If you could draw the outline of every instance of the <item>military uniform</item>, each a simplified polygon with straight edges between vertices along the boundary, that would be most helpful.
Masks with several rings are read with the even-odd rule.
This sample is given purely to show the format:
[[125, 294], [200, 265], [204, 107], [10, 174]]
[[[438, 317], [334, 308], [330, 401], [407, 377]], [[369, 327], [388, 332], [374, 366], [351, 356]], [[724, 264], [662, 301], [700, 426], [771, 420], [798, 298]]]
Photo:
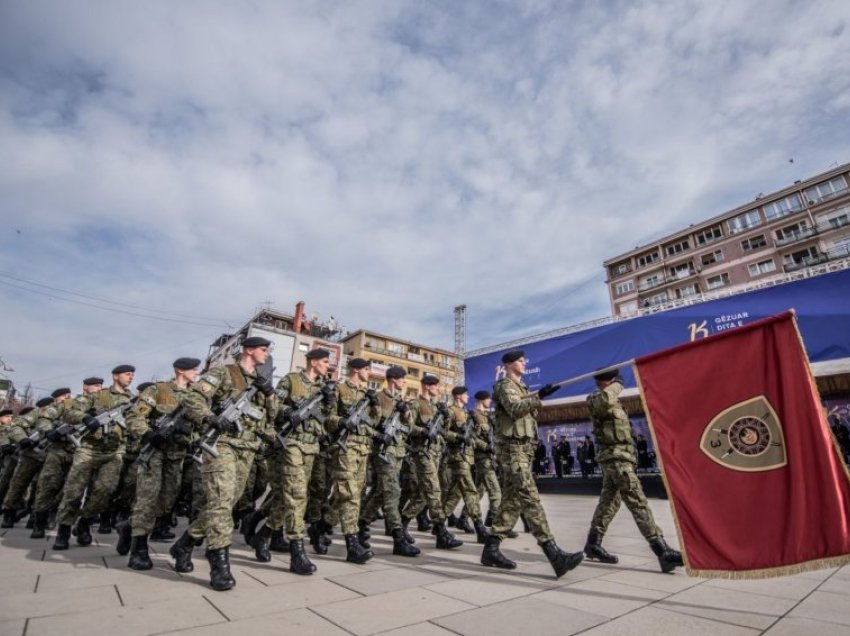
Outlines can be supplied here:
[[[49, 410], [55, 408], [51, 406], [44, 406], [33, 410], [24, 415], [19, 415], [13, 418], [8, 434], [9, 443], [19, 444], [17, 462], [10, 480], [9, 487], [3, 502], [4, 517], [3, 526], [10, 527], [14, 522], [14, 512], [24, 507], [27, 490], [31, 484], [37, 483], [37, 479], [44, 462], [44, 455], [26, 438], [33, 433], [37, 432], [43, 434], [50, 429]], [[26, 447], [20, 448], [23, 443]]]
[[484, 543], [486, 535], [480, 508], [478, 492], [472, 474], [472, 468], [474, 464], [474, 447], [475, 441], [471, 428], [467, 430], [468, 426], [473, 427], [474, 422], [470, 422], [471, 413], [456, 403], [450, 407], [445, 437], [448, 449], [448, 461], [451, 477], [449, 488], [445, 498], [444, 511], [446, 515], [451, 515], [461, 498], [465, 502], [464, 514], [472, 519], [479, 542]]
[[490, 440], [494, 433], [491, 429], [493, 425], [489, 413], [481, 410], [475, 410], [473, 414], [475, 425], [475, 444], [474, 448], [475, 478], [480, 502], [486, 492], [489, 502], [488, 522], [484, 525], [490, 525], [501, 503], [501, 491], [494, 464], [495, 444], [491, 447]]
[[416, 484], [411, 489], [411, 497], [405, 506], [402, 515], [403, 523], [416, 516], [426, 507], [433, 522], [444, 522], [446, 517], [443, 510], [442, 491], [439, 476], [439, 464], [443, 451], [444, 443], [442, 435], [432, 442], [427, 438], [427, 426], [437, 414], [437, 406], [434, 400], [423, 394], [408, 403], [412, 416], [410, 439], [410, 453], [409, 458], [412, 481]]

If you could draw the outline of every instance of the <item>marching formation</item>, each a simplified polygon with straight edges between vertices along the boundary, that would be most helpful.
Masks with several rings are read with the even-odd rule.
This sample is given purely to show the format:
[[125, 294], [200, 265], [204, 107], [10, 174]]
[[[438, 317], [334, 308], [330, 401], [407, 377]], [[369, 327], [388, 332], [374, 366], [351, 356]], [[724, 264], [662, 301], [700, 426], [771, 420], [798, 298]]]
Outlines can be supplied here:
[[[200, 359], [175, 359], [173, 380], [139, 385], [135, 397], [130, 390], [135, 370], [130, 364], [114, 367], [109, 387], [99, 378], [85, 378], [79, 397], [65, 387], [16, 414], [0, 410], [0, 495], [5, 529], [27, 516], [35, 540], [55, 525], [54, 550], [69, 550], [72, 535], [79, 546], [91, 545], [93, 524], [99, 533], [119, 532], [116, 548], [136, 571], [151, 569], [148, 541], [174, 541], [169, 551], [178, 572], [192, 572], [194, 548], [205, 544], [212, 588], [221, 591], [234, 587], [229, 550], [236, 527], [261, 563], [271, 561], [271, 552], [289, 553], [291, 573], [310, 576], [317, 568], [305, 550], [305, 538], [315, 554], [327, 554], [334, 528], [342, 529], [347, 561], [362, 564], [374, 557], [369, 540], [372, 525], [381, 515], [395, 555], [414, 558], [421, 553], [407, 527], [414, 519], [420, 531], [431, 530], [438, 550], [456, 550], [464, 544], [448, 528], [476, 534], [483, 566], [512, 569], [517, 566], [501, 552], [501, 541], [516, 536], [513, 528], [521, 517], [559, 577], [579, 565], [585, 556], [607, 563], [618, 562], [600, 543], [621, 502], [625, 502], [666, 573], [682, 565], [682, 555], [665, 544], [634, 473], [634, 446], [627, 417], [617, 398], [623, 384], [616, 372], [597, 375], [598, 390], [588, 397], [603, 473], [603, 491], [583, 551], [571, 553], [558, 548], [530, 472], [541, 400], [559, 389], [549, 384], [532, 394], [522, 382], [526, 361], [522, 350], [507, 352], [502, 359], [506, 374], [492, 390], [475, 392], [475, 408], [470, 410], [467, 387], [457, 386], [441, 400], [436, 376], [424, 375], [419, 397], [405, 401], [402, 391], [406, 370], [390, 366], [382, 390], [368, 389], [370, 362], [356, 357], [348, 362], [348, 377], [338, 383], [328, 378], [330, 352], [318, 348], [307, 353], [307, 369], [285, 375], [276, 385], [260, 372], [269, 355], [270, 341], [254, 336], [244, 340], [237, 362], [199, 373]], [[177, 516], [188, 516], [190, 525], [179, 538], [172, 532]], [[490, 505], [485, 516], [480, 505], [485, 493]], [[462, 514], [453, 514], [462, 500]]]

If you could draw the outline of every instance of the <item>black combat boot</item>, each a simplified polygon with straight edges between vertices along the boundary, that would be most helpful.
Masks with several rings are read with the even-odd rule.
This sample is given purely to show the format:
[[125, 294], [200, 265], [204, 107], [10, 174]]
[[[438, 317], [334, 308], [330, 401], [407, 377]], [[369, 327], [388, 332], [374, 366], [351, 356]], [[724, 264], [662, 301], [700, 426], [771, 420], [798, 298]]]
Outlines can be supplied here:
[[34, 523], [30, 538], [35, 539], [41, 539], [45, 538], [46, 530], [49, 514], [47, 511], [33, 513]]
[[131, 569], [138, 570], [147, 570], [152, 569], [153, 565], [149, 555], [148, 546], [148, 537], [145, 535], [139, 535], [132, 538], [131, 552], [128, 565]]
[[91, 521], [87, 518], [80, 517], [76, 525], [74, 532], [77, 544], [81, 546], [87, 546], [91, 544], [93, 539], [90, 530]]
[[118, 540], [116, 543], [116, 550], [119, 555], [124, 556], [130, 552], [132, 539], [132, 528], [129, 521], [126, 521], [119, 524], [118, 529]]
[[418, 531], [422, 532], [426, 532], [430, 530], [432, 526], [427, 509], [423, 509], [416, 517], [417, 521], [417, 527]]
[[516, 563], [508, 559], [501, 553], [500, 548], [501, 539], [495, 535], [488, 535], [485, 541], [485, 545], [481, 557], [481, 565], [503, 569], [516, 569]]
[[217, 591], [225, 591], [230, 589], [235, 585], [235, 581], [230, 573], [228, 560], [227, 547], [215, 549], [208, 549], [206, 555], [210, 565], [210, 584], [213, 589]]
[[401, 528], [397, 528], [392, 532], [393, 540], [393, 554], [396, 555], [408, 557], [417, 557], [420, 553], [420, 549], [410, 544], [404, 539], [404, 535]]
[[271, 559], [271, 554], [269, 550], [269, 543], [272, 532], [268, 526], [263, 526], [260, 530], [255, 532], [251, 540], [249, 545], [254, 548], [256, 559], [260, 562], [269, 562]]
[[286, 538], [284, 529], [280, 528], [272, 531], [269, 547], [269, 551], [280, 553], [288, 553], [290, 550], [290, 544]]
[[373, 557], [374, 553], [369, 549], [363, 548], [355, 534], [345, 535], [345, 540], [347, 551], [346, 561], [358, 564], [362, 564], [365, 563]]
[[0, 528], [10, 528], [14, 527], [15, 519], [15, 512], [11, 510], [4, 510], [3, 515], [3, 519], [0, 523]]
[[484, 521], [484, 525], [487, 527], [492, 527], [494, 520], [495, 512], [492, 508], [488, 510], [488, 511]]
[[471, 521], [464, 508], [464, 511], [461, 516], [458, 520], [455, 527], [458, 529], [456, 530], [466, 533], [476, 533]]
[[67, 550], [69, 547], [69, 542], [71, 535], [71, 526], [67, 524], [59, 524], [56, 537], [52, 549], [55, 550]]
[[587, 558], [591, 560], [596, 560], [602, 563], [613, 564], [618, 563], [618, 557], [607, 552], [601, 545], [602, 535], [593, 527], [588, 534], [586, 545], [584, 547], [584, 552]]
[[369, 524], [366, 520], [360, 519], [358, 522], [358, 527], [359, 529], [357, 534], [358, 540], [362, 547], [368, 549], [371, 547], [369, 541], [370, 537]]
[[307, 530], [311, 545], [312, 545], [315, 553], [321, 555], [327, 554], [328, 548], [326, 544], [322, 540], [322, 533], [317, 522], [313, 522], [308, 526]]
[[581, 563], [584, 557], [583, 552], [569, 553], [562, 551], [556, 544], [554, 540], [550, 540], [540, 545], [543, 551], [553, 568], [556, 574], [556, 578], [559, 578], [569, 571], [573, 569]]
[[477, 543], [482, 544], [486, 544], [486, 539], [489, 535], [489, 534], [483, 522], [479, 519], [474, 521], [474, 529], [477, 536]]
[[290, 571], [300, 575], [310, 575], [317, 570], [316, 566], [310, 561], [304, 549], [303, 539], [290, 541]]
[[532, 532], [531, 531], [531, 527], [526, 518], [524, 514], [521, 514], [520, 517], [522, 521], [523, 527], [523, 532], [528, 533]]
[[455, 527], [458, 521], [458, 518], [452, 512], [447, 518], [445, 524], [449, 527]]
[[30, 530], [34, 529], [35, 522], [34, 520], [34, 516], [31, 512], [28, 517], [27, 522], [25, 525], [25, 528]]
[[677, 567], [683, 567], [684, 565], [681, 553], [671, 548], [666, 542], [663, 537], [660, 536], [650, 541], [650, 546], [652, 550], [658, 558], [659, 564], [663, 573], [670, 573]]
[[462, 546], [463, 542], [457, 539], [446, 527], [445, 523], [439, 522], [435, 522], [434, 526], [436, 530], [436, 548], [447, 550], [456, 548]]
[[389, 521], [385, 518], [383, 519], [385, 528], [384, 536], [393, 536], [393, 532], [389, 525]]
[[98, 534], [110, 534], [113, 528], [112, 521], [112, 511], [106, 511], [101, 513], [99, 520], [98, 531], [97, 529]]
[[405, 539], [408, 543], [412, 545], [416, 543], [415, 538], [410, 535], [407, 527], [411, 519], [402, 517], [401, 521], [402, 525], [402, 531]]
[[194, 568], [192, 560], [192, 553], [196, 544], [195, 540], [190, 537], [186, 530], [181, 536], [169, 549], [169, 553], [175, 560], [175, 571], [179, 573], [187, 573], [192, 572]]
[[263, 518], [262, 514], [258, 511], [252, 511], [242, 517], [240, 524], [240, 530], [246, 544], [250, 545], [253, 536], [256, 531], [257, 527]]
[[150, 536], [150, 541], [155, 542], [169, 542], [177, 537], [171, 529], [170, 520], [170, 516], [161, 516], [156, 519], [153, 530]]

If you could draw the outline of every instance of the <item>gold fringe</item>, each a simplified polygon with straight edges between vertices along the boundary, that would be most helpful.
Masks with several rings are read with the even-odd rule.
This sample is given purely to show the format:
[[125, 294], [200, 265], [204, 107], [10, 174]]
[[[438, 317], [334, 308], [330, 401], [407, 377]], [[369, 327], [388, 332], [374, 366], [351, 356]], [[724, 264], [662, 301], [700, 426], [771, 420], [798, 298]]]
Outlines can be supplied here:
[[689, 576], [704, 578], [715, 578], [733, 580], [748, 580], [774, 578], [784, 576], [794, 575], [823, 569], [840, 567], [850, 563], [850, 555], [840, 555], [780, 567], [748, 570], [696, 570], [686, 566], [686, 571]]

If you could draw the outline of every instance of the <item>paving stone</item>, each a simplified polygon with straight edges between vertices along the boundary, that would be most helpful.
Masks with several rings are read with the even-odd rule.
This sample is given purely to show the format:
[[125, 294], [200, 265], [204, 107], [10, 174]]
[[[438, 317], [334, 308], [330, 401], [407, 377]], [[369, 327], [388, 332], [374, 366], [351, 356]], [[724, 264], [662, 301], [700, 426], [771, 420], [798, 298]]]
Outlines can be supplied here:
[[329, 580], [365, 596], [384, 593], [407, 588], [424, 586], [445, 581], [448, 579], [435, 573], [424, 572], [414, 567], [396, 568], [372, 572], [368, 572], [329, 578]]
[[551, 587], [551, 582], [519, 576], [513, 572], [493, 571], [493, 574], [442, 582], [423, 586], [428, 590], [481, 607], [524, 596], [529, 596]]
[[236, 633], [256, 636], [267, 635], [296, 634], [300, 636], [340, 636], [349, 634], [308, 609], [296, 609], [289, 611], [266, 615], [237, 621], [219, 623], [178, 631], [179, 636], [232, 636]]
[[730, 590], [794, 600], [800, 600], [821, 584], [819, 580], [796, 575], [791, 576], [763, 579], [743, 579], [739, 580], [723, 579], [714, 579], [708, 581], [703, 585]]
[[690, 615], [667, 611], [652, 606], [636, 610], [585, 632], [581, 636], [633, 636], [643, 634], [655, 636], [757, 636], [761, 631]]
[[765, 629], [783, 615], [794, 607], [796, 601], [744, 592], [702, 585], [673, 595], [657, 603], [654, 607], [759, 629]]
[[393, 630], [381, 633], [381, 636], [449, 636], [455, 633], [429, 622], [424, 622], [403, 627]]
[[796, 618], [806, 618], [841, 624], [850, 626], [850, 605], [847, 601], [846, 595], [827, 592], [816, 591], [804, 600], [791, 611], [789, 616]]
[[[17, 573], [14, 575], [8, 574], [0, 577], [0, 595], [23, 593], [27, 591], [35, 592], [37, 583], [39, 580], [39, 575], [34, 572], [28, 572], [26, 573]], [[3, 562], [4, 571], [9, 566], [9, 563]]]
[[591, 579], [540, 593], [531, 597], [544, 601], [588, 612], [609, 618], [614, 618], [666, 597], [668, 593], [659, 591]]
[[120, 605], [119, 598], [112, 584], [99, 587], [90, 588], [79, 590], [73, 589], [51, 592], [38, 593], [34, 594], [30, 591], [17, 594], [10, 594], [0, 597], [0, 615], [5, 619], [11, 619], [85, 612], [101, 612]]
[[0, 620], [0, 636], [21, 636], [25, 635], [26, 619], [16, 619], [14, 620]]
[[678, 569], [673, 573], [665, 574], [658, 570], [656, 561], [655, 568], [625, 570], [597, 577], [602, 581], [610, 581], [616, 583], [674, 593], [679, 592], [704, 582], [705, 580], [687, 576], [682, 569]]
[[769, 636], [798, 636], [806, 634], [821, 636], [850, 636], [850, 627], [846, 625], [808, 619], [792, 617], [786, 617], [781, 620], [768, 631]]

